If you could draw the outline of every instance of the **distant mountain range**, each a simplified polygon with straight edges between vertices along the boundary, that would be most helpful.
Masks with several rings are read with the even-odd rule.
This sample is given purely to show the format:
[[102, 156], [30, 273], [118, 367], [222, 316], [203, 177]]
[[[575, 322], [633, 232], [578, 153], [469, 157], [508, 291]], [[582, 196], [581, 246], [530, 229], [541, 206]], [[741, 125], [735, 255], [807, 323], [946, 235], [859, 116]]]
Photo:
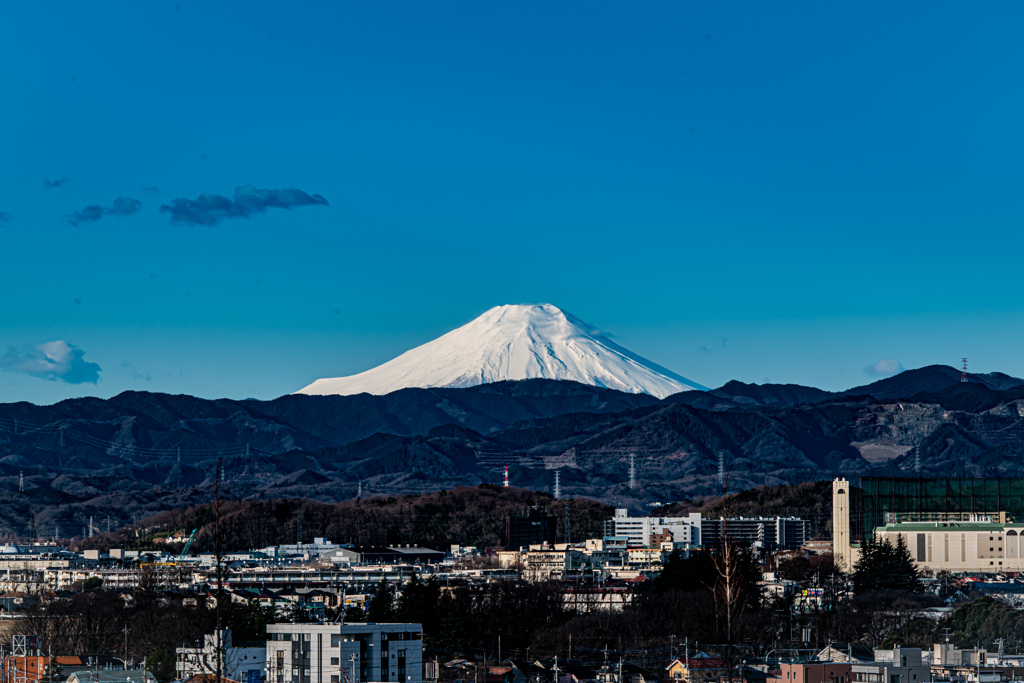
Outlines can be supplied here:
[[[635, 507], [721, 493], [717, 463], [724, 460], [730, 490], [872, 473], [988, 475], [1024, 474], [1024, 381], [1001, 374], [971, 375], [961, 384], [959, 369], [933, 365], [835, 394], [797, 385], [759, 385], [731, 382], [713, 391], [683, 391], [663, 399], [572, 382], [540, 379], [488, 384], [462, 389], [405, 389], [382, 396], [286, 396], [269, 402], [201, 399], [130, 391], [108, 400], [87, 398], [42, 407], [24, 403], [0, 404], [0, 531], [26, 537], [34, 521], [37, 536], [80, 536], [91, 518], [94, 529], [120, 526], [138, 516], [209, 501], [218, 459], [223, 467], [222, 493], [233, 498], [306, 497], [329, 501], [379, 494], [424, 492], [499, 480], [506, 465], [516, 487], [550, 490], [555, 468], [567, 493]], [[635, 456], [640, 486], [630, 490], [626, 484], [630, 455]]]

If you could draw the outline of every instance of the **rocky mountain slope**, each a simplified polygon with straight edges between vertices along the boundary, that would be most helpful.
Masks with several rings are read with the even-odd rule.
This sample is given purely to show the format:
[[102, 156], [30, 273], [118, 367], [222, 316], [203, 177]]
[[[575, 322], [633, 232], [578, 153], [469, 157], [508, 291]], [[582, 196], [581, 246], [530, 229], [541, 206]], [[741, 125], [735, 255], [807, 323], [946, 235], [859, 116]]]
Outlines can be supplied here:
[[[720, 493], [719, 461], [726, 467], [730, 491], [869, 473], [967, 475], [1024, 475], [1024, 381], [1005, 380], [959, 382], [959, 374], [926, 368], [905, 373], [906, 384], [889, 380], [845, 394], [826, 394], [811, 388], [730, 384], [711, 392], [688, 391], [662, 399], [551, 379], [498, 383], [463, 389], [407, 389], [384, 396], [288, 396], [272, 401], [208, 401], [188, 397], [129, 392], [109, 400], [83, 399], [42, 407], [23, 403], [0, 405], [0, 531], [17, 536], [40, 535], [80, 536], [91, 521], [94, 530], [118, 527], [144, 515], [210, 501], [218, 461], [223, 473], [221, 490], [227, 498], [312, 498], [330, 502], [377, 494], [420, 493], [501, 480], [503, 468], [508, 465], [513, 486], [550, 491], [558, 468], [564, 492], [636, 508]], [[631, 455], [636, 465], [639, 486], [631, 490], [627, 484]]]

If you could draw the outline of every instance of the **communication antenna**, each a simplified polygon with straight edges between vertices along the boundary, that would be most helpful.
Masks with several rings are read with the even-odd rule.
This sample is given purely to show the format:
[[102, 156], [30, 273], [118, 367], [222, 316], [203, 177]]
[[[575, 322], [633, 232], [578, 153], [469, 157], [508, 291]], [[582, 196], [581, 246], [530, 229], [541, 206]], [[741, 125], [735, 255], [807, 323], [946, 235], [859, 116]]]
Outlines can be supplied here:
[[630, 452], [629, 481], [628, 485], [629, 489], [636, 489], [636, 475], [635, 458], [635, 454], [631, 453]]
[[554, 489], [553, 493], [554, 499], [561, 499], [560, 470], [555, 470], [554, 477]]
[[508, 466], [504, 466], [504, 477], [503, 486], [505, 487], [509, 487], [509, 470]]
[[962, 361], [962, 371], [961, 382], [964, 383], [968, 382], [967, 375], [967, 358], [963, 356]]

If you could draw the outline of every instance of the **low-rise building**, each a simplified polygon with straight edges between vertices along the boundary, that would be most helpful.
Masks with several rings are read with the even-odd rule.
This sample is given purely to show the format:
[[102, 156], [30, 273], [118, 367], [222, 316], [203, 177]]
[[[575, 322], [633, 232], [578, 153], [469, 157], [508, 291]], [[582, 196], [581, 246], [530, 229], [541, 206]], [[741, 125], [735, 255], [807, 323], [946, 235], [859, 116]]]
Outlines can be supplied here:
[[891, 650], [875, 650], [875, 661], [855, 663], [852, 666], [853, 683], [922, 683], [931, 680], [931, 669], [922, 661], [922, 648], [902, 648], [898, 647]]
[[875, 538], [895, 544], [901, 537], [919, 568], [936, 572], [947, 571], [954, 573], [994, 573], [1006, 571], [1024, 572], [1024, 524], [1001, 522], [994, 517], [980, 517], [973, 521], [902, 522], [888, 524], [875, 530]]
[[157, 683], [156, 679], [151, 672], [135, 669], [112, 669], [110, 670], [85, 670], [73, 672], [67, 679], [65, 683]]
[[778, 676], [767, 678], [768, 683], [851, 683], [851, 669], [854, 665], [849, 662], [816, 661], [814, 662], [781, 662]]

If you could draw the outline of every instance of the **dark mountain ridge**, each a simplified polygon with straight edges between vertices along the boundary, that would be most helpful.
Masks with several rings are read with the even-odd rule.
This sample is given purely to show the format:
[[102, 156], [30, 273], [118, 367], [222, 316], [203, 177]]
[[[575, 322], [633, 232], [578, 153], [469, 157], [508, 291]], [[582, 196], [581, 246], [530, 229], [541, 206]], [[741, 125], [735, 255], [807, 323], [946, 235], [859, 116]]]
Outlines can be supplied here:
[[[998, 373], [971, 376], [962, 384], [958, 370], [934, 365], [841, 393], [791, 385], [756, 385], [733, 382], [710, 392], [685, 392], [663, 400], [568, 382], [537, 380], [498, 383], [465, 389], [407, 389], [385, 396], [287, 396], [271, 401], [208, 399], [128, 391], [109, 400], [77, 399], [45, 407], [24, 403], [0, 404], [0, 530], [27, 537], [34, 517], [37, 535], [78, 535], [91, 518], [94, 528], [118, 527], [138, 516], [208, 501], [219, 462], [224, 473], [220, 490], [232, 498], [306, 497], [331, 502], [375, 493], [406, 494], [498, 481], [508, 465], [513, 485], [550, 491], [554, 470], [560, 470], [563, 491], [640, 509], [650, 503], [720, 493], [719, 461], [728, 472], [730, 490], [873, 473], [900, 473], [919, 465], [921, 471], [968, 475], [1021, 473], [1024, 451], [1024, 382]], [[636, 465], [641, 486], [631, 490], [627, 484], [630, 457]]]

